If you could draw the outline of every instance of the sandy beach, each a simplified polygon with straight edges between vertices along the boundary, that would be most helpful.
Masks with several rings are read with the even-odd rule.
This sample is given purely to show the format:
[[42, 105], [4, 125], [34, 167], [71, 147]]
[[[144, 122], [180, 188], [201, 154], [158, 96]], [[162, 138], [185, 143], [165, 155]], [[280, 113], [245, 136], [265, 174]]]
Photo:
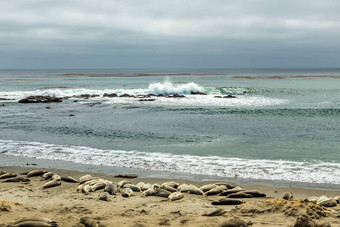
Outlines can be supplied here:
[[[42, 189], [43, 185], [49, 181], [41, 181], [41, 176], [31, 177], [29, 182], [2, 182], [7, 179], [0, 179], [0, 226], [7, 226], [24, 218], [49, 218], [60, 226], [92, 226], [79, 223], [82, 217], [88, 217], [101, 226], [237, 226], [243, 225], [226, 225], [229, 221], [242, 220], [250, 226], [293, 226], [298, 218], [304, 215], [317, 226], [340, 226], [340, 205], [328, 208], [308, 202], [302, 202], [307, 197], [324, 195], [328, 197], [335, 197], [340, 195], [340, 191], [297, 188], [281, 188], [258, 185], [245, 185], [240, 187], [249, 190], [256, 190], [267, 195], [265, 198], [240, 198], [244, 202], [240, 205], [212, 205], [212, 202], [225, 197], [216, 195], [206, 196], [183, 193], [184, 197], [179, 200], [169, 202], [167, 198], [156, 196], [141, 197], [142, 192], [136, 192], [130, 197], [123, 197], [121, 193], [110, 196], [111, 201], [105, 201], [99, 200], [99, 195], [103, 193], [103, 189], [86, 194], [77, 191], [78, 183], [70, 183], [62, 181], [60, 186]], [[97, 173], [88, 173], [69, 170], [51, 169], [44, 169], [62, 176], [71, 176], [76, 179], [87, 174], [107, 180], [112, 181], [115, 185], [125, 178], [117, 178], [112, 175]], [[17, 174], [22, 177], [35, 168], [13, 167], [0, 167], [0, 171]], [[133, 184], [140, 182], [161, 184], [171, 180], [167, 179], [143, 178], [128, 179]], [[197, 182], [186, 180], [174, 180], [180, 184], [192, 184], [198, 187], [215, 182]], [[292, 192], [294, 196], [292, 201], [282, 200], [282, 195], [286, 192]], [[219, 209], [216, 216], [205, 216], [212, 215]], [[45, 226], [53, 226], [49, 224]]]

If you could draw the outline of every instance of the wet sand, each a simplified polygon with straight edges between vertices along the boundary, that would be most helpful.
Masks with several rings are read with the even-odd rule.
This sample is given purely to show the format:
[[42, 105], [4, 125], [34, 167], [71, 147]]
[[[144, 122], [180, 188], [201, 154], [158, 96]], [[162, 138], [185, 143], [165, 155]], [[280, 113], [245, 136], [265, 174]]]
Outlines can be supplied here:
[[[3, 183], [4, 179], [0, 180], [0, 226], [6, 226], [23, 218], [34, 217], [45, 217], [57, 222], [59, 226], [85, 226], [80, 223], [80, 218], [87, 216], [94, 220], [100, 226], [220, 226], [231, 217], [238, 217], [246, 222], [251, 222], [253, 226], [292, 226], [298, 217], [304, 215], [318, 223], [325, 222], [333, 226], [340, 226], [340, 205], [328, 208], [300, 201], [308, 197], [325, 195], [329, 197], [340, 196], [340, 191], [332, 190], [322, 190], [314, 189], [273, 187], [260, 185], [241, 185], [242, 188], [256, 190], [266, 194], [267, 198], [241, 198], [245, 202], [240, 205], [223, 205], [219, 207], [210, 203], [224, 197], [216, 195], [207, 197], [185, 193], [183, 199], [170, 202], [165, 198], [155, 196], [141, 197], [142, 192], [135, 192], [133, 196], [126, 198], [119, 194], [111, 196], [111, 202], [99, 200], [99, 196], [103, 191], [103, 189], [86, 194], [77, 191], [78, 183], [69, 183], [62, 181], [60, 186], [44, 189], [40, 189], [48, 181], [41, 181], [41, 177], [30, 177], [30, 182]], [[68, 175], [77, 179], [87, 173], [70, 170], [48, 169], [62, 176]], [[0, 171], [13, 172], [18, 174], [25, 173], [36, 168], [14, 167], [0, 167]], [[135, 178], [130, 180], [134, 184], [142, 181], [146, 183], [164, 183], [170, 179], [150, 178]], [[96, 173], [88, 173], [95, 177], [99, 177], [111, 181], [116, 184], [124, 178], [114, 178], [115, 173], [110, 174]], [[213, 182], [201, 182], [175, 179], [179, 183], [193, 184], [197, 187]], [[289, 191], [294, 195], [293, 201], [282, 200], [282, 194]], [[203, 214], [210, 213], [220, 208], [225, 213], [219, 216], [203, 216]]]

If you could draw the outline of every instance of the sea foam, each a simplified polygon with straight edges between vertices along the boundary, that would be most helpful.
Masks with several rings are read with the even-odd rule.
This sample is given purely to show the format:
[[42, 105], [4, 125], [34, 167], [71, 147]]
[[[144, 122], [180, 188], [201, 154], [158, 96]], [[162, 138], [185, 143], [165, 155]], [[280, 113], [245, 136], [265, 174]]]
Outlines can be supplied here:
[[120, 167], [137, 168], [151, 170], [183, 173], [198, 174], [225, 177], [235, 177], [247, 179], [269, 180], [294, 181], [309, 183], [321, 183], [338, 184], [340, 181], [340, 163], [318, 162], [314, 163], [310, 162], [300, 162], [280, 160], [254, 160], [213, 156], [177, 155], [179, 154], [136, 151], [108, 150], [80, 146], [58, 145], [36, 142], [17, 141], [7, 140], [0, 140], [0, 152], [9, 155], [20, 156], [41, 159], [61, 160], [78, 163]]

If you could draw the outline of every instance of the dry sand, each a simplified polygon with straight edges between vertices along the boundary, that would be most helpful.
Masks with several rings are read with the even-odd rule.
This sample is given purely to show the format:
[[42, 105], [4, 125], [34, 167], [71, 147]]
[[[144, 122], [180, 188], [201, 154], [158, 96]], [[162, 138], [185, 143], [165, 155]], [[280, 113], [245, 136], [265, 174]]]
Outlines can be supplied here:
[[[118, 194], [112, 197], [112, 202], [102, 201], [98, 199], [103, 190], [96, 191], [86, 195], [76, 191], [78, 184], [63, 182], [57, 187], [45, 189], [40, 188], [47, 182], [41, 181], [41, 177], [32, 177], [30, 182], [4, 183], [0, 182], [0, 226], [6, 226], [20, 219], [30, 217], [45, 217], [57, 222], [59, 226], [83, 226], [79, 221], [81, 217], [87, 216], [95, 220], [101, 226], [219, 226], [231, 217], [238, 217], [247, 222], [251, 221], [253, 226], [292, 226], [300, 215], [306, 214], [309, 219], [317, 220], [318, 223], [325, 222], [333, 226], [340, 226], [340, 205], [330, 208], [326, 208], [316, 205], [299, 201], [311, 196], [318, 196], [325, 195], [329, 197], [340, 196], [340, 191], [335, 191], [295, 188], [280, 188], [258, 185], [250, 185], [240, 186], [246, 189], [255, 189], [266, 194], [267, 198], [250, 198], [242, 199], [245, 203], [237, 206], [233, 205], [215, 206], [210, 203], [223, 197], [219, 196], [210, 196], [206, 197], [184, 193], [184, 198], [178, 201], [168, 202], [166, 198], [153, 196], [141, 197], [141, 193], [137, 192], [134, 196], [125, 198]], [[61, 176], [69, 175], [77, 179], [87, 173], [67, 170], [56, 170], [51, 170]], [[0, 167], [0, 171], [13, 172], [18, 174], [32, 170], [32, 168], [12, 167]], [[148, 183], [162, 183], [168, 181], [167, 179], [144, 179], [136, 178], [131, 180], [133, 184], [141, 181]], [[114, 178], [114, 176], [97, 173], [91, 173], [92, 176], [97, 176], [112, 181], [116, 184], [123, 178]], [[201, 216], [220, 208], [227, 212], [220, 216]], [[281, 200], [283, 193], [289, 191], [294, 194], [294, 201]], [[210, 182], [194, 182], [186, 180], [174, 180], [180, 183], [191, 183], [197, 186], [205, 185]]]

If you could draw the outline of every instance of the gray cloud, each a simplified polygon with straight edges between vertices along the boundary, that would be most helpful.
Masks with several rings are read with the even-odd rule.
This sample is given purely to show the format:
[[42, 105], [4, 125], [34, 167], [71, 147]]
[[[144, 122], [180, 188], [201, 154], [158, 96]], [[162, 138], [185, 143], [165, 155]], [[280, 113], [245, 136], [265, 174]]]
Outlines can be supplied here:
[[262, 0], [197, 0], [193, 1], [183, 0], [166, 0], [162, 1], [150, 0], [104, 0], [100, 1], [80, 0], [69, 1], [65, 0], [52, 1], [34, 0], [0, 1], [0, 68], [24, 68], [131, 67], [275, 67], [338, 66], [339, 58], [336, 53], [340, 50], [340, 2], [333, 0], [268, 1]]

